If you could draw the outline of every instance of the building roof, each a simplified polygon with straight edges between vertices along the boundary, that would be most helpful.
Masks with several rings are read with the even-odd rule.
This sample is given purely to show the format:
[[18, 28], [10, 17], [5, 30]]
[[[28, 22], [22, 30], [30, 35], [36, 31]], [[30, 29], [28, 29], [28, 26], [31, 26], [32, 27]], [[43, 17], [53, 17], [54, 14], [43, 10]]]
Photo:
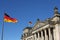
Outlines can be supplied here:
[[28, 27], [24, 28], [24, 30], [27, 29], [32, 29], [32, 27]]

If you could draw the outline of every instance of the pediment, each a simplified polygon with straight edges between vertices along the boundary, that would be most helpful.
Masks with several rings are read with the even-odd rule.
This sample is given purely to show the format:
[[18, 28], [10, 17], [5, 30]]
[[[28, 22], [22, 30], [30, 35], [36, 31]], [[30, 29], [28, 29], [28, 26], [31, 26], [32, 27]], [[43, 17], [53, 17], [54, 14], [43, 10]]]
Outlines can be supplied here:
[[34, 25], [33, 30], [35, 30], [43, 26], [45, 24], [41, 22], [38, 22]]

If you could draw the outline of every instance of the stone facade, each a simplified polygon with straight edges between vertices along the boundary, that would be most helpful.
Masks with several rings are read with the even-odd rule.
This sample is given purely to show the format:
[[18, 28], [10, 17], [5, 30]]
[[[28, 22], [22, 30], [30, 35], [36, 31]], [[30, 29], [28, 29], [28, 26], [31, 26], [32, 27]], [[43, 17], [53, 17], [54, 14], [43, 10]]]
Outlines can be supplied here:
[[21, 38], [23, 40], [60, 40], [59, 36], [60, 38], [60, 13], [58, 12], [58, 8], [55, 7], [54, 10], [54, 16], [51, 18], [46, 19], [44, 22], [41, 22], [38, 18], [37, 21], [34, 26], [35, 27], [30, 28], [32, 27], [26, 27], [23, 32], [23, 34]]

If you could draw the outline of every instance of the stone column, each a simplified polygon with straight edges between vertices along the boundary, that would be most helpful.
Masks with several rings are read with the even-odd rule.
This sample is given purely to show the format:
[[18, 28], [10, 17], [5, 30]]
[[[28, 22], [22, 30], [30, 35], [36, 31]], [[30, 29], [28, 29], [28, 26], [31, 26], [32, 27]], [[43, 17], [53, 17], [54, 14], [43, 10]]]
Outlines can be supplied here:
[[39, 40], [39, 31], [38, 33], [38, 40]]
[[38, 33], [38, 40], [42, 40], [41, 39], [39, 32]]
[[35, 40], [37, 40], [36, 36], [36, 32], [34, 35], [35, 36]]
[[55, 28], [56, 32], [55, 30], [56, 34], [56, 40], [60, 40], [60, 36], [59, 38], [60, 34], [59, 33], [60, 29], [60, 25], [59, 27], [60, 24], [57, 24], [56, 23]]
[[44, 30], [45, 34], [45, 40], [48, 40], [47, 32], [45, 28], [45, 32]]
[[31, 39], [35, 40], [35, 37], [33, 33], [33, 38]]
[[41, 40], [44, 40], [43, 33], [43, 31], [41, 31]]
[[54, 40], [56, 40], [56, 32], [54, 28], [53, 31]]
[[50, 28], [48, 29], [49, 35], [49, 40], [52, 40], [52, 37]]

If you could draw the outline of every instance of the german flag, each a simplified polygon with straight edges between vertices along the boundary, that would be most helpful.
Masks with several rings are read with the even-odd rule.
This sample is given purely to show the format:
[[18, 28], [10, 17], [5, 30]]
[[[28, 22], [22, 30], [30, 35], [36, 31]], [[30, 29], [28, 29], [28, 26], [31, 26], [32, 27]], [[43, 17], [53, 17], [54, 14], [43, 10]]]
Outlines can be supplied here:
[[13, 18], [12, 18], [8, 15], [5, 13], [4, 16], [4, 22], [11, 22], [16, 23], [17, 21], [17, 19]]
[[29, 20], [29, 24], [32, 24], [31, 20], [30, 22]]

